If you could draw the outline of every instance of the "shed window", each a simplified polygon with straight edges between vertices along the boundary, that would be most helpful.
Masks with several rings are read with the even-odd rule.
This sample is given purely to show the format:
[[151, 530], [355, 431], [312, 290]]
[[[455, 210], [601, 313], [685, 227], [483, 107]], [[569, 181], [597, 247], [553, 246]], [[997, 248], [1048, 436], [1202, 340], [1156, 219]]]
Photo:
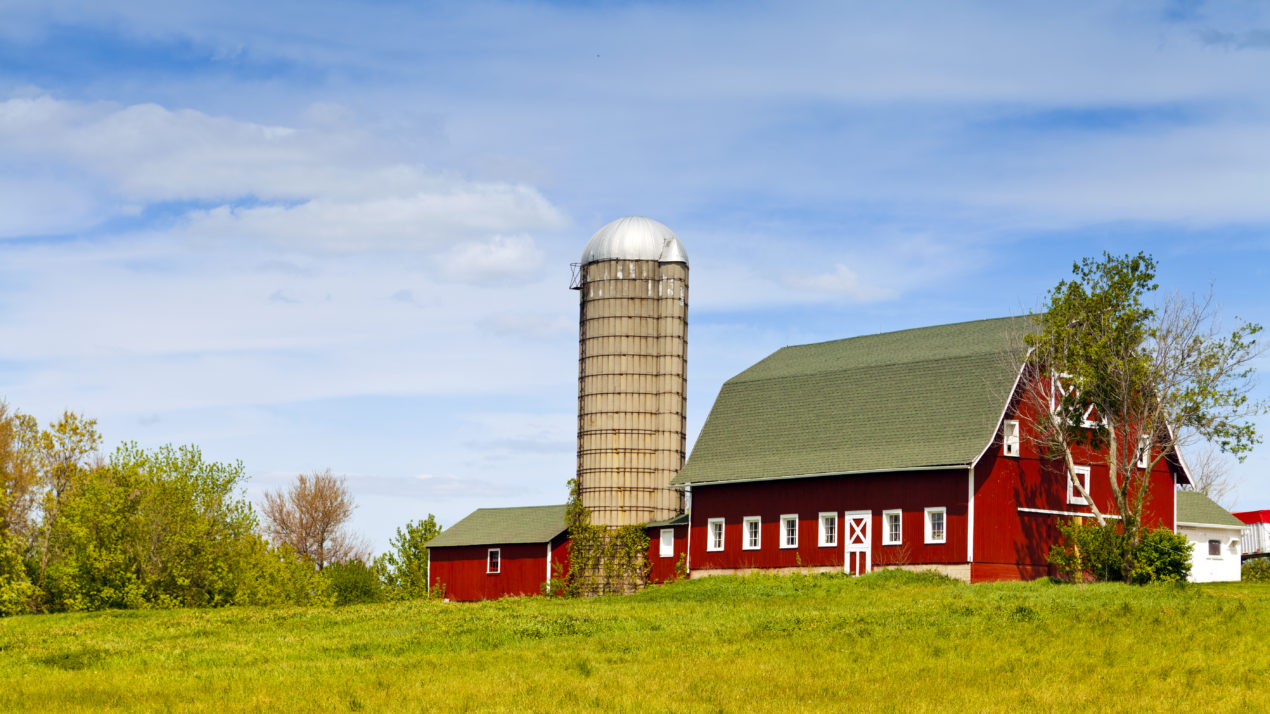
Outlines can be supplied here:
[[724, 548], [724, 519], [719, 518], [709, 519], [707, 523], [707, 551], [722, 551]]
[[837, 546], [837, 513], [820, 513], [819, 518], [819, 545], [823, 547]]
[[787, 514], [781, 516], [781, 548], [796, 548], [798, 545], [798, 518], [797, 514]]
[[925, 542], [930, 544], [946, 543], [946, 508], [942, 507], [925, 508]]
[[743, 518], [743, 542], [742, 546], [743, 550], [759, 550], [761, 547], [761, 518], [757, 516], [753, 516]]
[[[1088, 505], [1088, 501], [1083, 497], [1077, 489], [1071, 478], [1067, 476], [1067, 498], [1069, 504], [1078, 505]], [[1086, 493], [1090, 493], [1090, 467], [1086, 466], [1074, 466], [1074, 473], [1084, 488]]]
[[660, 529], [659, 556], [663, 558], [673, 557], [674, 553], [674, 528]]
[[901, 544], [902, 536], [902, 510], [886, 510], [882, 512], [883, 520], [883, 545], [897, 545]]
[[487, 553], [487, 574], [496, 574], [500, 573], [501, 559], [501, 551], [497, 548], [490, 548]]
[[1220, 540], [1214, 539], [1210, 539], [1208, 542], [1208, 555], [1214, 557], [1219, 557], [1222, 555], [1221, 550], [1221, 545]]
[[1004, 422], [1003, 443], [1003, 452], [1005, 456], [1016, 457], [1020, 456], [1020, 443], [1019, 420], [1007, 420]]

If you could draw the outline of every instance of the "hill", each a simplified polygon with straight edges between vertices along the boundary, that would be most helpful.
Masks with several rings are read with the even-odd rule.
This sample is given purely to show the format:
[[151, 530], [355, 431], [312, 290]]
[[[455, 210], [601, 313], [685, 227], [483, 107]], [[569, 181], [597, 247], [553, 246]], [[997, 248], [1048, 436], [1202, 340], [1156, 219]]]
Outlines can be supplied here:
[[676, 583], [631, 596], [569, 601], [535, 598], [463, 604], [428, 601], [334, 608], [129, 611], [0, 619], [0, 711], [128, 710], [447, 711], [696, 711], [893, 709], [943, 711], [1081, 708], [1114, 710], [1253, 709], [1264, 701], [1264, 673], [1270, 670], [1270, 586], [1246, 584], [1187, 586], [1058, 585], [1045, 582], [966, 585], [927, 575], [882, 570], [854, 580], [844, 576], [728, 577]]

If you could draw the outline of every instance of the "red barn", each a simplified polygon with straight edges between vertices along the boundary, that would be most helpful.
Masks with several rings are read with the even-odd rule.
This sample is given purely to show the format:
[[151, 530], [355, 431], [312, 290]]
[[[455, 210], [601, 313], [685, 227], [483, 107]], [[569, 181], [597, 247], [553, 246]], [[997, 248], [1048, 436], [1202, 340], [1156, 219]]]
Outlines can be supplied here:
[[[1034, 578], [1048, 574], [1047, 555], [1061, 519], [1093, 515], [1084, 500], [1072, 489], [1060, 462], [1042, 459], [1018, 433], [1022, 389], [1019, 348], [1024, 321], [1005, 318], [939, 326], [783, 348], [725, 383], [686, 464], [671, 483], [689, 490], [688, 568], [692, 576], [749, 571], [753, 569], [866, 572], [876, 566], [934, 569], [967, 581]], [[1175, 485], [1191, 483], [1181, 462], [1169, 458], [1151, 475], [1145, 524], [1173, 529]], [[1114, 511], [1102, 459], [1095, 453], [1072, 454], [1090, 495], [1104, 513]]]
[[564, 505], [478, 509], [428, 542], [428, 581], [430, 589], [444, 588], [445, 597], [455, 600], [478, 600], [539, 594], [557, 569], [568, 569], [568, 555]]

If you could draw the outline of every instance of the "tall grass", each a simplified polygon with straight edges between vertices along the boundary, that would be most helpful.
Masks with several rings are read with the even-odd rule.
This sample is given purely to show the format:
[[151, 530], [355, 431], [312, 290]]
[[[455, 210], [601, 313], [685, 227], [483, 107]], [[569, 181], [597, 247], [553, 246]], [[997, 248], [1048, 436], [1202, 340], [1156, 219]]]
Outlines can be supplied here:
[[0, 619], [0, 711], [118, 710], [461, 711], [832, 711], [863, 709], [916, 711], [1053, 709], [1164, 710], [1246, 710], [1262, 706], [1270, 662], [1270, 585], [1226, 585], [1150, 587], [1019, 583], [968, 586], [928, 575], [885, 570], [857, 579], [831, 575], [724, 577], [676, 583], [634, 595], [578, 601], [535, 598], [466, 604], [420, 601], [339, 608], [140, 611]]

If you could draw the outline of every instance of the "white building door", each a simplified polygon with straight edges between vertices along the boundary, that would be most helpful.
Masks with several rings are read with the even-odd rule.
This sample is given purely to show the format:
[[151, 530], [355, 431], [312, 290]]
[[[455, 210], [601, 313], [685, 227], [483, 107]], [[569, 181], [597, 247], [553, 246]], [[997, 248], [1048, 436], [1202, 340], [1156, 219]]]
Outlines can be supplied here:
[[871, 511], [849, 511], [844, 514], [845, 572], [855, 575], [862, 575], [871, 571]]

